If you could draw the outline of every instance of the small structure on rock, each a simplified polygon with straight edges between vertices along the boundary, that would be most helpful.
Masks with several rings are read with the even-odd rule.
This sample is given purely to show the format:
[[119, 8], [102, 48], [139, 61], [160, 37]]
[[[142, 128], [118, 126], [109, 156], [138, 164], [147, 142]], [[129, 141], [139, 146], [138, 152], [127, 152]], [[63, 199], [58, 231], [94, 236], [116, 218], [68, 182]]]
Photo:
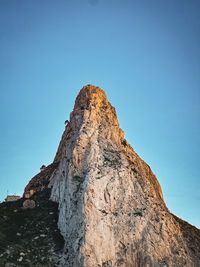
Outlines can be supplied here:
[[68, 120], [65, 120], [65, 125], [66, 125], [70, 122]]
[[43, 165], [40, 167], [40, 171], [43, 171], [46, 167], [47, 166]]
[[28, 199], [24, 201], [23, 204], [23, 208], [26, 209], [30, 208], [31, 209], [35, 208], [36, 205], [34, 200], [30, 200]]
[[21, 196], [15, 195], [7, 195], [6, 199], [5, 197], [5, 202], [9, 202], [16, 201], [21, 198], [19, 197]]

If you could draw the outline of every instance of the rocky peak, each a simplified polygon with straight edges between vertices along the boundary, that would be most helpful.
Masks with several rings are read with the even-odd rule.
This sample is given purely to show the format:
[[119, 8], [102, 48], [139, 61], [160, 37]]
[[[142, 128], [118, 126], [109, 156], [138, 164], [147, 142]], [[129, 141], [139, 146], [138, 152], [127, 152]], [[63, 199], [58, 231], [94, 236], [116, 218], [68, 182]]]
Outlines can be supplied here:
[[84, 132], [89, 128], [94, 131], [99, 129], [104, 137], [109, 139], [113, 139], [120, 144], [120, 140], [123, 139], [124, 135], [123, 131], [119, 127], [119, 125], [115, 109], [108, 101], [105, 92], [101, 89], [92, 85], [87, 85], [82, 88], [76, 99], [74, 108], [70, 115], [70, 120], [66, 127], [61, 140], [54, 162], [60, 161], [65, 156], [66, 148], [70, 142], [66, 141], [72, 138], [75, 141], [80, 134]]
[[[65, 246], [59, 266], [78, 266], [82, 267], [107, 266], [137, 267], [142, 266], [200, 266], [199, 241], [199, 230], [185, 223], [170, 213], [165, 204], [159, 182], [147, 164], [138, 156], [125, 139], [123, 131], [120, 129], [115, 109], [108, 101], [104, 91], [92, 85], [88, 85], [83, 87], [76, 99], [74, 109], [70, 115], [70, 120], [66, 125], [54, 160], [53, 169], [47, 166], [46, 171], [50, 170], [48, 178], [44, 179], [51, 191], [51, 199], [59, 204], [59, 213], [58, 226], [65, 241]], [[195, 242], [188, 237], [191, 232]], [[38, 182], [40, 176], [36, 176]]]
[[89, 109], [89, 107], [96, 106], [96, 105], [101, 106], [103, 105], [104, 106], [109, 104], [105, 93], [103, 90], [98, 87], [97, 87], [90, 84], [85, 86], [84, 86], [79, 93], [76, 99], [75, 103], [74, 110], [78, 110], [81, 109], [81, 110], [85, 109]]

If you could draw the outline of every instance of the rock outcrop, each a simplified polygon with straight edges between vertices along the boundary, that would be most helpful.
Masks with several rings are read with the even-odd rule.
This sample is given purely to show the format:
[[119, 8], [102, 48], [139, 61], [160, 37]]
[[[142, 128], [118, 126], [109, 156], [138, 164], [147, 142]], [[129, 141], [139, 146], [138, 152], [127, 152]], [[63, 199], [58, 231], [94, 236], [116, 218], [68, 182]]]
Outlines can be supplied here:
[[[70, 115], [70, 120], [67, 124], [53, 163], [58, 165], [49, 179], [49, 187], [52, 188], [51, 199], [59, 203], [59, 215], [58, 226], [65, 240], [65, 246], [60, 266], [83, 266], [87, 267], [114, 266], [132, 267], [155, 266], [182, 266], [200, 266], [200, 231], [192, 226], [187, 227], [182, 221], [170, 213], [164, 202], [161, 188], [155, 176], [148, 165], [139, 157], [124, 138], [124, 134], [119, 125], [114, 107], [109, 103], [103, 90], [91, 85], [86, 85], [80, 92], [76, 100], [73, 112]], [[195, 247], [189, 237], [190, 233], [195, 240]], [[189, 235], [185, 228], [189, 229]]]
[[23, 204], [23, 208], [26, 209], [30, 209], [35, 208], [35, 201], [34, 200], [30, 200], [28, 199], [24, 201]]
[[56, 163], [52, 163], [48, 166], [41, 170], [41, 172], [40, 172], [32, 178], [26, 187], [25, 186], [23, 197], [28, 198], [32, 196], [35, 192], [39, 192], [48, 187], [49, 181], [51, 176], [53, 175], [57, 168], [59, 163], [58, 162]]
[[[161, 188], [157, 179], [147, 164], [138, 156], [125, 139], [123, 131], [120, 129], [115, 109], [108, 101], [104, 91], [97, 87], [88, 84], [80, 92], [76, 100], [73, 112], [70, 115], [70, 120], [65, 122], [66, 126], [53, 163], [42, 169], [40, 173], [33, 177], [25, 189], [24, 196], [36, 200], [41, 194], [39, 207], [25, 211], [36, 214], [37, 209], [45, 210], [45, 200], [43, 196], [46, 189], [51, 191], [51, 200], [58, 203], [59, 214], [58, 221], [58, 227], [64, 239], [65, 245], [62, 253], [57, 254], [56, 260], [52, 261], [52, 256], [55, 252], [48, 254], [50, 259], [45, 258], [46, 266], [87, 267], [106, 267], [110, 266], [133, 267], [155, 267], [160, 266], [176, 267], [181, 266], [200, 267], [200, 230], [190, 225], [169, 212], [164, 202]], [[50, 217], [44, 217], [44, 225], [50, 222]], [[54, 233], [52, 227], [50, 233]], [[45, 262], [40, 259], [40, 263]], [[14, 259], [10, 256], [9, 260]]]

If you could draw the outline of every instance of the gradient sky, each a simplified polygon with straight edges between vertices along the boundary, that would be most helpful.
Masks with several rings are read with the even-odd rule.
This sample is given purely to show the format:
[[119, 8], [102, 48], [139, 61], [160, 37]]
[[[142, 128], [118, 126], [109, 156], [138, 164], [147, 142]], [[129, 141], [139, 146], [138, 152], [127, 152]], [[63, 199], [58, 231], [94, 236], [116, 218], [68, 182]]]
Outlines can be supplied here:
[[22, 195], [24, 188], [28, 182], [39, 170], [41, 165], [51, 163], [56, 152], [64, 127], [64, 121], [68, 118], [79, 90], [85, 85], [91, 83], [104, 89], [110, 102], [116, 107], [120, 125], [125, 132], [125, 136], [134, 149], [151, 167], [161, 184], [165, 200], [169, 210], [195, 226], [200, 227], [200, 185], [199, 181], [200, 165], [200, 122], [200, 0], [194, 0], [53, 0], [0, 0], [0, 129], [0, 201], [4, 199], [7, 193]]

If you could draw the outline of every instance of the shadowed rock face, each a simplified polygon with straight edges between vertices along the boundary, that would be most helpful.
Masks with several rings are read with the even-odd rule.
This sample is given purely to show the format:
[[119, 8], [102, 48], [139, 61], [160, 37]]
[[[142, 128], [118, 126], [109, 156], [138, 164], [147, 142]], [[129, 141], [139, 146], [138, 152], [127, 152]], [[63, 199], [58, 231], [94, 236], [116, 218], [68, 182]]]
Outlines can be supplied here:
[[[108, 101], [104, 91], [97, 87], [88, 84], [80, 92], [76, 100], [73, 112], [70, 115], [70, 120], [66, 126], [54, 160], [53, 171], [48, 177], [49, 185], [51, 192], [51, 200], [59, 202], [59, 215], [58, 226], [65, 240], [65, 246], [60, 266], [83, 266], [87, 267], [114, 266], [133, 267], [156, 266], [200, 266], [200, 231], [179, 219], [168, 211], [163, 199], [161, 188], [155, 176], [148, 165], [137, 155], [124, 138], [124, 134], [119, 125], [115, 110]], [[190, 233], [193, 238], [189, 238]]]

